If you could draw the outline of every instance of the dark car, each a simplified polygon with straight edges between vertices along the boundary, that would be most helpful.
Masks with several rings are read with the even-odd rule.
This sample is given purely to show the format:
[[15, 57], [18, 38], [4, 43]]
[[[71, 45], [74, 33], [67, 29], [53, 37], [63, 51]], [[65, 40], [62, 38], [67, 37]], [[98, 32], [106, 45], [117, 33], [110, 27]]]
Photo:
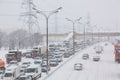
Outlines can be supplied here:
[[82, 59], [87, 60], [85, 59], [89, 59], [89, 55], [87, 54], [83, 54]]
[[100, 57], [98, 56], [94, 56], [93, 59], [93, 61], [99, 61], [100, 59]]
[[74, 66], [74, 70], [82, 70], [83, 69], [83, 65], [80, 63], [75, 63]]

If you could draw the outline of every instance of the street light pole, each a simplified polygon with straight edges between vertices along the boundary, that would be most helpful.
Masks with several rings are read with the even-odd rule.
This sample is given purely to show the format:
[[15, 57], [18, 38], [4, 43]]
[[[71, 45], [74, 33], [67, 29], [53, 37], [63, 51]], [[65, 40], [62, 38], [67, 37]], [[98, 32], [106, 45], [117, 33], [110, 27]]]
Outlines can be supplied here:
[[73, 21], [73, 54], [75, 54], [75, 43], [74, 45], [75, 41], [75, 28], [74, 30], [75, 23]]
[[62, 7], [59, 7], [58, 9], [51, 11], [45, 11], [46, 12], [50, 12], [48, 15], [44, 13], [44, 11], [39, 11], [38, 9], [34, 8], [32, 9], [36, 10], [36, 12], [41, 14], [45, 17], [46, 21], [46, 48], [47, 60], [47, 72], [46, 72], [48, 75], [48, 67], [49, 63], [48, 50], [48, 28], [49, 20], [50, 16], [54, 14], [60, 12], [58, 11], [62, 9]]
[[92, 44], [94, 44], [94, 32], [93, 31], [95, 27], [96, 29], [96, 25], [95, 25], [93, 26], [92, 27]]
[[75, 54], [75, 43], [74, 45], [75, 41], [75, 30], [74, 26], [75, 28], [75, 24], [78, 20], [79, 22], [82, 17], [81, 17], [78, 19], [74, 20], [74, 21], [68, 18], [66, 18], [68, 22], [69, 20], [72, 24], [73, 28], [73, 54]]
[[49, 17], [46, 17], [46, 47], [47, 59], [47, 75], [48, 73], [48, 67], [49, 63], [48, 50], [48, 21]]
[[85, 46], [86, 38], [86, 29], [85, 28], [86, 28], [84, 23], [84, 48], [87, 46]]

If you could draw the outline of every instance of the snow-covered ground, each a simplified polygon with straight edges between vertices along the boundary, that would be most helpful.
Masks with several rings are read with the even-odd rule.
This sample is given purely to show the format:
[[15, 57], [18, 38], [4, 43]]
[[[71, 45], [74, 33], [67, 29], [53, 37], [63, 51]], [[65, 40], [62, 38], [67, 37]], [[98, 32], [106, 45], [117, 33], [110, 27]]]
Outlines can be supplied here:
[[[96, 54], [94, 48], [95, 45], [87, 48], [86, 49], [76, 53], [75, 55], [70, 57], [71, 58], [64, 58], [64, 61], [61, 63], [56, 67], [52, 67], [52, 68], [48, 75], [45, 74], [47, 73], [42, 73], [42, 77], [38, 80], [119, 80], [120, 78], [120, 64], [115, 63], [114, 58], [114, 49], [113, 44], [112, 46], [109, 42], [108, 46], [105, 46], [104, 43], [98, 43], [104, 47], [104, 50], [102, 54]], [[82, 71], [78, 71], [74, 70], [74, 64], [79, 62], [83, 64], [83, 69]], [[90, 55], [90, 59], [88, 60], [83, 60], [82, 58], [82, 54], [85, 54], [83, 53], [88, 53]], [[5, 62], [5, 54], [9, 51], [0, 51], [0, 58], [2, 58]], [[100, 56], [100, 60], [99, 62], [95, 62], [92, 60], [93, 56], [96, 56], [94, 55], [98, 55]], [[25, 60], [24, 58], [22, 61]]]
[[8, 50], [1, 50], [0, 53], [0, 59], [2, 59], [6, 64], [6, 60], [5, 56], [8, 52]]
[[[104, 46], [104, 49], [103, 53], [102, 54], [98, 54], [100, 57], [100, 61], [98, 62], [94, 62], [92, 59], [95, 54], [96, 56], [94, 49], [93, 49], [94, 47], [93, 46], [89, 48], [84, 50], [81, 52], [79, 52], [70, 60], [56, 71], [45, 79], [43, 80], [120, 80], [120, 64], [115, 63], [114, 58], [114, 49], [112, 45], [110, 43], [107, 47], [106, 45], [105, 47], [103, 43], [100, 45]], [[83, 69], [82, 71], [78, 71], [74, 70], [74, 64], [76, 63], [79, 62], [83, 64]], [[82, 60], [82, 54], [84, 53], [88, 53], [90, 55], [90, 59], [88, 60]], [[40, 78], [39, 80], [41, 80]]]

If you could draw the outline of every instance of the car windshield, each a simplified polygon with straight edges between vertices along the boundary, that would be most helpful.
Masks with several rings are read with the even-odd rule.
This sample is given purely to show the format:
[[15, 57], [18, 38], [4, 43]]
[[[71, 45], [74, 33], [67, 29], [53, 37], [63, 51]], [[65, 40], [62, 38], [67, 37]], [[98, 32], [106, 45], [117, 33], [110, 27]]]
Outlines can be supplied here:
[[26, 68], [28, 66], [23, 66], [20, 68]]
[[20, 77], [16, 80], [27, 80], [26, 77]]
[[25, 62], [23, 63], [24, 65], [31, 64], [29, 62]]
[[88, 56], [88, 54], [84, 54], [83, 56]]
[[83, 65], [81, 63], [77, 63], [74, 65]]
[[7, 54], [7, 56], [14, 56], [16, 54], [12, 53], [14, 54]]
[[48, 65], [44, 63], [40, 66], [45, 67]]
[[12, 73], [5, 73], [5, 75], [3, 76], [7, 77], [11, 77], [12, 75]]
[[26, 68], [26, 73], [31, 73], [35, 72], [35, 68], [28, 68], [27, 70]]
[[49, 61], [56, 61], [56, 59], [52, 59]]
[[56, 58], [61, 58], [61, 56], [56, 56]]
[[39, 61], [35, 61], [34, 64], [41, 64], [41, 62]]
[[10, 64], [17, 64], [17, 62], [10, 62]]

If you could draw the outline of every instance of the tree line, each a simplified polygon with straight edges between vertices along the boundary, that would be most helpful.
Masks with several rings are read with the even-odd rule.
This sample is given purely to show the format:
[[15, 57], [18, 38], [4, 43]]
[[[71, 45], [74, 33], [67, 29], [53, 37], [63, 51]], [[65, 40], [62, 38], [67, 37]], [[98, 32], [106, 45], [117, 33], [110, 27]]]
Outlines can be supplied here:
[[8, 34], [0, 30], [0, 50], [1, 48], [10, 49], [19, 49], [30, 48], [34, 46], [36, 46], [42, 43], [42, 35], [39, 33], [31, 33], [31, 34], [26, 31], [27, 30], [20, 29], [16, 29], [18, 30], [12, 31], [12, 32]]

